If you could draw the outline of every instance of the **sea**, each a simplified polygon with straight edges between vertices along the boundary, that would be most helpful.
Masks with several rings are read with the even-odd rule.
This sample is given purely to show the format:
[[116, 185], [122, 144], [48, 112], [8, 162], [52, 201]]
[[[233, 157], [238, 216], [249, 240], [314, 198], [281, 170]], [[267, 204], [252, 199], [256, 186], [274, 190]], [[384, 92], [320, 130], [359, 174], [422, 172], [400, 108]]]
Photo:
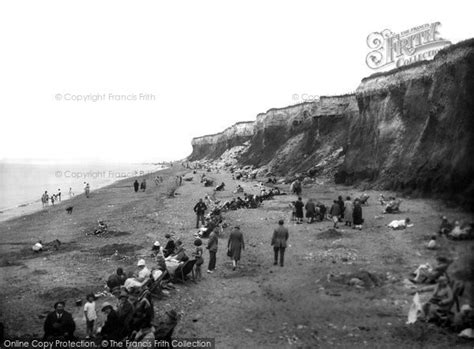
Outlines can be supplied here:
[[166, 168], [164, 164], [141, 163], [137, 164], [109, 163], [76, 163], [72, 164], [64, 163], [12, 163], [0, 161], [0, 221], [23, 215], [41, 209], [41, 197], [46, 190], [49, 195], [61, 193], [61, 201], [67, 200], [84, 192], [85, 183], [89, 183], [91, 192], [95, 190], [126, 178], [131, 178], [155, 172]]

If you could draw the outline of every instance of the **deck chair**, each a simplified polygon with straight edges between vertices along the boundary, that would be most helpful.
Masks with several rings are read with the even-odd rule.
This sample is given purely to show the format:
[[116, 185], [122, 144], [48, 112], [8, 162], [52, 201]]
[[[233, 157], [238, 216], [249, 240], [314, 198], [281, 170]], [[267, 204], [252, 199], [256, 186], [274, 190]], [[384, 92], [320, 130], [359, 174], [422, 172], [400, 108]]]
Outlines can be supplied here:
[[192, 273], [193, 281], [194, 279], [194, 266], [196, 262], [195, 258], [194, 260], [189, 260], [185, 262], [181, 265], [175, 270], [173, 278], [172, 277], [173, 282], [180, 282], [184, 283], [186, 281], [188, 273]]
[[163, 289], [162, 284], [162, 282], [168, 274], [168, 271], [164, 271], [159, 277], [158, 279], [151, 282], [148, 287], [152, 295], [152, 296], [160, 298], [163, 294], [162, 289]]

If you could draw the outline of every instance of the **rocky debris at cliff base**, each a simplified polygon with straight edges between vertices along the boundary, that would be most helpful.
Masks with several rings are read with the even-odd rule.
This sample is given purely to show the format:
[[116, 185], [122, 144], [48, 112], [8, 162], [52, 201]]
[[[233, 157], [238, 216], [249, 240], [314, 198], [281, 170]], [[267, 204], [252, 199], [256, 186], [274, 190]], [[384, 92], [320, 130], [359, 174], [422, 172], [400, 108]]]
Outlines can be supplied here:
[[331, 228], [329, 229], [318, 234], [317, 234], [316, 238], [319, 239], [338, 239], [343, 237], [343, 233], [340, 231], [333, 228]]
[[344, 273], [336, 275], [332, 274], [328, 274], [328, 281], [347, 285], [352, 286], [357, 286], [367, 288], [379, 287], [383, 285], [386, 281], [386, 276], [382, 274], [375, 273], [364, 270], [360, 270], [353, 273], [346, 274]]

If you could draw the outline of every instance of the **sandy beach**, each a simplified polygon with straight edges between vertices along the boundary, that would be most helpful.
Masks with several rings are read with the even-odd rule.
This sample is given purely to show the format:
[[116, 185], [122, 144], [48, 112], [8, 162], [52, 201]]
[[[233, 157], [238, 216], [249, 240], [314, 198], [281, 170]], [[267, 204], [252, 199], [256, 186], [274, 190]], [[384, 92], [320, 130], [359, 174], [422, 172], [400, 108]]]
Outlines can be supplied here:
[[[197, 283], [190, 281], [172, 290], [169, 297], [155, 302], [155, 312], [158, 319], [166, 310], [175, 309], [181, 318], [175, 332], [175, 337], [198, 337], [215, 338], [217, 348], [333, 347], [409, 347], [423, 345], [430, 348], [469, 347], [473, 345], [436, 326], [429, 326], [420, 332], [418, 325], [405, 326], [412, 295], [402, 282], [421, 262], [435, 264], [435, 257], [442, 253], [456, 259], [449, 271], [454, 273], [463, 267], [461, 257], [473, 249], [473, 243], [442, 241], [442, 250], [430, 251], [424, 247], [429, 236], [436, 232], [441, 214], [453, 219], [472, 220], [473, 216], [445, 206], [437, 201], [405, 198], [401, 214], [381, 216], [381, 206], [374, 200], [380, 192], [370, 191], [369, 206], [364, 206], [365, 227], [361, 232], [341, 226], [337, 234], [328, 232], [331, 222], [296, 225], [289, 221], [290, 214], [289, 203], [296, 198], [292, 195], [283, 195], [264, 202], [260, 208], [231, 211], [223, 214], [227, 227], [220, 238], [216, 273], [204, 273], [209, 257], [206, 250], [203, 280]], [[159, 172], [165, 179], [158, 187], [152, 182], [155, 174], [146, 176], [148, 184], [146, 192], [134, 193], [131, 178], [94, 191], [89, 199], [79, 195], [67, 202], [35, 213], [0, 223], [1, 283], [0, 318], [8, 337], [42, 336], [43, 317], [57, 300], [66, 300], [66, 309], [74, 315], [78, 337], [85, 337], [85, 325], [81, 306], [75, 306], [75, 300], [91, 292], [103, 292], [106, 279], [118, 266], [133, 270], [138, 258], [145, 258], [148, 264], [154, 265], [149, 251], [155, 239], [165, 243], [164, 233], [172, 232], [183, 241], [189, 255], [193, 249], [195, 216], [192, 209], [199, 198], [213, 194], [213, 188], [203, 186], [199, 181], [201, 170], [196, 175], [178, 165]], [[273, 266], [273, 252], [269, 241], [279, 218], [285, 219], [290, 231], [285, 267]], [[303, 188], [303, 199], [316, 198], [328, 205], [339, 195], [359, 196], [361, 192], [351, 187], [313, 184]], [[238, 224], [244, 235], [246, 246], [240, 267], [235, 272], [226, 254], [227, 238], [231, 228]], [[247, 193], [258, 193], [258, 181], [234, 181], [229, 173], [206, 173], [218, 183], [225, 182], [226, 190], [214, 193], [216, 199], [225, 200], [235, 196], [232, 192], [239, 183]], [[48, 242], [58, 238], [62, 244], [58, 251], [34, 254], [30, 247], [39, 239]], [[392, 219], [400, 219], [410, 216], [415, 226], [403, 231], [390, 231], [386, 226]], [[105, 237], [86, 236], [85, 232], [93, 230], [98, 219], [106, 221], [111, 232]], [[351, 275], [366, 276], [372, 281], [369, 287], [355, 288], [343, 280]], [[192, 181], [176, 187], [176, 175], [194, 176]], [[65, 206], [74, 205], [73, 215], [66, 215]], [[468, 283], [465, 294], [468, 298], [473, 292], [472, 284]], [[114, 300], [110, 296], [100, 297], [97, 304]], [[287, 192], [289, 186], [281, 186]]]

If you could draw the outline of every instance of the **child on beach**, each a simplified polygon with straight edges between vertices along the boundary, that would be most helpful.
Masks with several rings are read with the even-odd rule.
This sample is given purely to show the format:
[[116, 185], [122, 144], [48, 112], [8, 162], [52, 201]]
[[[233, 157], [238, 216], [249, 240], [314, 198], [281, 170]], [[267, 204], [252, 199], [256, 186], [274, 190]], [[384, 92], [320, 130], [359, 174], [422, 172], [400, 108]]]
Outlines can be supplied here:
[[204, 260], [202, 256], [203, 254], [203, 250], [201, 246], [202, 244], [202, 240], [198, 238], [194, 241], [194, 245], [196, 246], [196, 250], [192, 253], [196, 261], [195, 266], [195, 278], [198, 282], [202, 279], [201, 266], [204, 262]]
[[95, 296], [92, 294], [88, 294], [86, 297], [87, 301], [85, 304], [84, 308], [84, 312], [86, 321], [86, 325], [87, 335], [86, 339], [92, 338], [93, 336], [93, 332], [95, 320], [97, 319], [97, 316], [95, 308]]

